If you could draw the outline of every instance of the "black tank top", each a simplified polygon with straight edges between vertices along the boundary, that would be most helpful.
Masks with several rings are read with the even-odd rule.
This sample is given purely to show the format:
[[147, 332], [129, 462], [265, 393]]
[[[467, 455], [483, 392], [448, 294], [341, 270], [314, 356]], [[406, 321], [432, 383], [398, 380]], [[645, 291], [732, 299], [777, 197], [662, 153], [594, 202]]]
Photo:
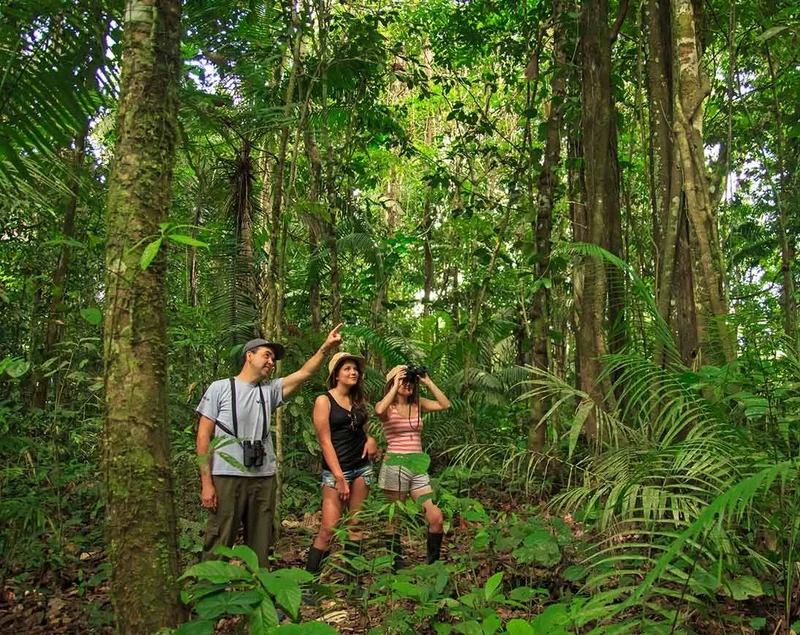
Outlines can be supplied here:
[[[366, 435], [364, 428], [366, 421], [366, 414], [359, 409], [355, 408], [350, 412], [339, 405], [330, 392], [326, 393], [330, 401], [331, 407], [329, 418], [329, 422], [332, 444], [336, 453], [342, 471], [354, 470], [365, 466], [370, 462], [368, 457], [362, 458], [366, 441]], [[323, 456], [323, 469], [330, 469]]]

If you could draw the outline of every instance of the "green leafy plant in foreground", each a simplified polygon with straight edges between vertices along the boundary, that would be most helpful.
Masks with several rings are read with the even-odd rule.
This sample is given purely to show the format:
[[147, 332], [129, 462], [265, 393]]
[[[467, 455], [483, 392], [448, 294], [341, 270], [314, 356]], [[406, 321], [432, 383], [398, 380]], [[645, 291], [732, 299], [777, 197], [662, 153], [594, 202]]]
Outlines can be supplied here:
[[[317, 621], [299, 625], [302, 585], [312, 580], [312, 574], [296, 569], [282, 569], [274, 571], [259, 567], [257, 556], [248, 546], [240, 545], [233, 548], [221, 546], [216, 549], [216, 554], [241, 561], [242, 565], [229, 561], [218, 560], [199, 563], [189, 568], [180, 579], [190, 581], [181, 594], [182, 601], [193, 606], [198, 618], [177, 628], [176, 635], [210, 635], [214, 633], [214, 624], [220, 617], [234, 615], [246, 616], [250, 635], [264, 635], [275, 632], [284, 634], [301, 633], [305, 635], [323, 635], [336, 634], [336, 629]], [[280, 624], [281, 618], [277, 607], [283, 610], [294, 623]]]

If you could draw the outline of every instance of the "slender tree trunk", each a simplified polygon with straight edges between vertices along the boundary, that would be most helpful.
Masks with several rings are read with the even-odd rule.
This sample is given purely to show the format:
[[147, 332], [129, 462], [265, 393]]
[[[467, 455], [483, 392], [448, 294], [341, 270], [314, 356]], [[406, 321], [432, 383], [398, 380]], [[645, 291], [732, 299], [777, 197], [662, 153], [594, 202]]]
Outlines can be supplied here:
[[126, 6], [117, 137], [114, 168], [110, 177], [106, 255], [107, 272], [104, 346], [106, 412], [103, 456], [112, 594], [118, 633], [148, 634], [178, 623], [183, 615], [178, 595], [177, 531], [170, 460], [166, 389], [166, 342], [165, 313], [166, 249], [162, 249], [144, 271], [139, 264], [143, 249], [159, 235], [159, 224], [167, 219], [171, 201], [171, 184], [176, 141], [181, 3], [177, 0], [128, 0]]
[[789, 190], [786, 184], [787, 178], [785, 155], [785, 143], [783, 131], [782, 115], [777, 91], [774, 65], [768, 42], [765, 42], [765, 47], [771, 86], [773, 115], [775, 123], [777, 142], [777, 175], [778, 183], [774, 188], [776, 205], [778, 212], [778, 224], [781, 261], [782, 284], [781, 289], [781, 303], [783, 310], [783, 318], [784, 332], [788, 340], [796, 345], [800, 351], [800, 333], [798, 329], [797, 305], [792, 264], [796, 256], [795, 239], [790, 237], [788, 216], [785, 203], [786, 196]]
[[[268, 254], [267, 274], [265, 283], [266, 299], [262, 312], [264, 335], [269, 338], [280, 328], [278, 323], [283, 319], [278, 307], [283, 281], [278, 279], [281, 268], [279, 239], [282, 227], [282, 207], [285, 196], [285, 176], [289, 139], [292, 128], [287, 124], [282, 128], [273, 180], [273, 194], [271, 208], [269, 230], [270, 239]], [[284, 116], [288, 117], [291, 113], [300, 62], [300, 48], [302, 40], [302, 31], [298, 11], [293, 3], [291, 11], [291, 25], [293, 32], [291, 55], [291, 64], [284, 102]]]
[[[577, 161], [583, 157], [583, 151], [580, 136], [580, 130], [567, 126], [568, 158], [567, 182], [572, 236], [573, 243], [588, 243], [588, 222], [585, 203], [585, 190], [582, 177], [583, 170], [577, 166]], [[579, 333], [579, 328], [584, 300], [585, 278], [585, 259], [575, 260], [572, 270], [573, 290], [573, 309], [570, 316], [570, 332], [575, 334], [574, 357], [575, 374], [579, 386], [583, 375], [582, 360], [584, 356], [583, 339]]]
[[341, 284], [338, 263], [338, 253], [336, 227], [339, 205], [334, 178], [335, 170], [335, 153], [330, 137], [328, 121], [328, 68], [329, 64], [328, 35], [330, 16], [330, 6], [327, 0], [316, 0], [316, 11], [319, 28], [318, 35], [320, 56], [320, 81], [322, 109], [321, 134], [325, 152], [325, 189], [327, 197], [329, 221], [325, 225], [325, 241], [328, 248], [330, 272], [330, 294], [331, 320], [334, 325], [341, 322]]
[[[41, 352], [42, 357], [54, 354], [54, 347], [60, 339], [63, 325], [61, 314], [65, 310], [66, 288], [72, 256], [72, 247], [69, 241], [74, 238], [76, 213], [86, 156], [86, 145], [89, 132], [90, 117], [87, 118], [73, 139], [72, 180], [64, 212], [64, 219], [62, 225], [62, 245], [56, 269], [53, 275], [48, 311], [47, 324]], [[93, 21], [98, 28], [87, 64], [80, 78], [88, 89], [97, 89], [97, 71], [105, 63], [106, 43], [110, 18], [103, 13], [102, 6], [94, 8]], [[36, 368], [31, 381], [35, 386], [31, 405], [35, 408], [44, 408], [47, 400], [49, 383]]]
[[[197, 307], [199, 303], [199, 273], [197, 263], [197, 247], [189, 245], [188, 250], [188, 292], [188, 305], [191, 307]], [[194, 237], [201, 222], [201, 211], [202, 209], [201, 200], [203, 189], [201, 185], [193, 219], [192, 237]]]
[[[607, 0], [585, 0], [582, 4], [582, 76], [581, 95], [582, 117], [581, 124], [584, 160], [585, 199], [588, 242], [600, 246], [608, 246], [605, 224], [607, 207], [620, 204], [611, 200], [609, 184], [617, 178], [609, 161], [610, 148], [616, 148], [611, 136], [615, 134], [610, 75], [611, 71]], [[600, 405], [612, 398], [609, 379], [601, 379], [601, 358], [607, 351], [605, 328], [607, 281], [605, 263], [598, 255], [585, 258], [584, 271], [583, 302], [579, 308], [579, 322], [577, 338], [580, 342], [581, 364], [580, 387]], [[586, 419], [585, 435], [592, 439], [597, 433], [597, 423], [593, 415]]]
[[311, 263], [309, 273], [309, 299], [312, 330], [316, 333], [320, 332], [321, 326], [320, 277], [321, 264], [320, 259], [320, 245], [323, 233], [323, 228], [317, 209], [322, 189], [322, 170], [320, 154], [312, 130], [304, 130], [304, 140], [306, 155], [309, 163], [310, 177], [310, 185], [308, 197], [309, 205], [314, 210], [303, 215], [308, 228]]
[[[560, 162], [561, 146], [561, 125], [566, 95], [566, 52], [564, 47], [563, 4], [561, 0], [553, 0], [553, 45], [550, 114], [547, 121], [547, 132], [543, 163], [538, 180], [536, 199], [537, 211], [533, 229], [538, 257], [535, 268], [535, 279], [540, 284], [533, 295], [530, 309], [532, 362], [534, 367], [546, 371], [550, 369], [550, 295], [548, 286], [542, 282], [550, 276], [550, 262], [553, 214], [558, 178], [556, 170]], [[531, 406], [531, 418], [527, 448], [540, 453], [544, 448], [546, 440], [546, 428], [541, 422], [548, 405], [541, 399], [535, 399]]]
[[[62, 321], [60, 317], [65, 296], [65, 288], [72, 255], [72, 248], [69, 241], [73, 239], [75, 231], [75, 217], [80, 188], [80, 183], [86, 154], [85, 150], [88, 133], [88, 122], [75, 138], [73, 173], [73, 179], [70, 189], [70, 193], [65, 210], [62, 228], [62, 237], [64, 241], [52, 281], [52, 288], [48, 310], [48, 321], [42, 348], [43, 355], [52, 355], [56, 343], [60, 338]], [[37, 373], [33, 395], [32, 407], [42, 409], [45, 405], [47, 400], [49, 381]]]
[[[433, 254], [431, 246], [431, 234], [433, 230], [432, 200], [433, 194], [433, 189], [429, 186], [426, 191], [423, 213], [423, 225], [424, 241], [423, 252], [424, 258], [423, 313], [424, 317], [431, 314], [431, 297], [434, 280], [434, 265]], [[433, 140], [433, 116], [427, 116], [425, 122], [425, 141], [426, 147], [431, 147]]]

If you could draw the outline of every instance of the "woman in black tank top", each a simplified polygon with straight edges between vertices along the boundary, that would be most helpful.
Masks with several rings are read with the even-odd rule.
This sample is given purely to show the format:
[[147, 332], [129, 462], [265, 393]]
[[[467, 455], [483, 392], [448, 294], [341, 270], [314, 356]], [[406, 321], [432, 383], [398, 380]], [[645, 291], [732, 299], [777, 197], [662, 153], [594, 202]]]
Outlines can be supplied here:
[[364, 387], [364, 358], [340, 351], [329, 362], [328, 392], [316, 398], [313, 413], [313, 420], [323, 457], [322, 490], [322, 516], [320, 529], [309, 552], [306, 569], [316, 573], [320, 568], [333, 535], [333, 531], [346, 508], [352, 513], [347, 521], [348, 529], [348, 550], [360, 551], [361, 534], [356, 513], [368, 494], [372, 479], [372, 468], [371, 459], [377, 455], [378, 449], [375, 440], [367, 434], [366, 394]]

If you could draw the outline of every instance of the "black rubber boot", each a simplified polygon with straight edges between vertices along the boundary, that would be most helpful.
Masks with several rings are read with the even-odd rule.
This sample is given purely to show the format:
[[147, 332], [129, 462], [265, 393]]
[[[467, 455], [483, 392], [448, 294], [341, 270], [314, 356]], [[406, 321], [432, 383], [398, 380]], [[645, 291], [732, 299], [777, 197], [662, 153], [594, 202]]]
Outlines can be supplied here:
[[429, 565], [439, 560], [440, 558], [441, 546], [443, 538], [443, 533], [429, 533], [427, 535], [427, 557], [426, 561]]
[[317, 548], [312, 545], [308, 554], [305, 570], [316, 575], [320, 572], [324, 561], [329, 554], [329, 551]]
[[392, 558], [392, 562], [391, 569], [392, 573], [396, 573], [400, 569], [404, 568], [403, 549], [400, 537], [400, 534], [395, 533], [393, 534], [387, 534], [385, 538], [386, 542], [386, 548]]
[[345, 543], [346, 564], [350, 572], [347, 577], [352, 584], [352, 593], [353, 597], [360, 598], [363, 594], [363, 590], [360, 584], [360, 573], [356, 571], [352, 562], [356, 557], [362, 553], [363, 540], [350, 540]]
[[[317, 548], [312, 545], [308, 554], [306, 566], [306, 570], [316, 576], [320, 573], [324, 562], [330, 553], [330, 551]], [[313, 591], [304, 591], [301, 596], [303, 605], [316, 606], [318, 601], [316, 595]]]

